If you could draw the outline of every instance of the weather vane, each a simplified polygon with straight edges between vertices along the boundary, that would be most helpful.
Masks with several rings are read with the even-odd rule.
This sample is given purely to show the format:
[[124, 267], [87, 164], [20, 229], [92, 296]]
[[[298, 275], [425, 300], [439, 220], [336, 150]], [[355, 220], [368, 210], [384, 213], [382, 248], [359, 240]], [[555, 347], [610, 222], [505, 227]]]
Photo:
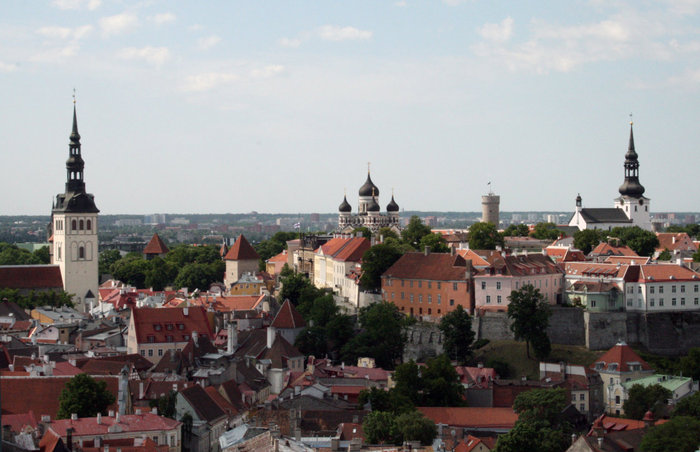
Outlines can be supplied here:
[[631, 113], [629, 114], [630, 120], [630, 125], [633, 125], [633, 114]]
[[73, 88], [73, 96], [72, 94], [73, 99], [73, 103], [76, 104], [76, 90], [77, 89]]

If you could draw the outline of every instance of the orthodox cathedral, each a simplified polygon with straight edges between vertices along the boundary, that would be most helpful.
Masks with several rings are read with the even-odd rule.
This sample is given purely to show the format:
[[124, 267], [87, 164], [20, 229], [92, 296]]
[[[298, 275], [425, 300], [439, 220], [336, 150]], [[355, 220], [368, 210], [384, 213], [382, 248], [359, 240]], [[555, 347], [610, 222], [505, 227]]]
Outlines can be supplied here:
[[82, 159], [80, 137], [78, 130], [76, 112], [74, 103], [72, 131], [70, 135], [69, 156], [66, 162], [67, 179], [64, 193], [57, 194], [53, 203], [50, 223], [48, 227], [51, 258], [51, 263], [59, 266], [65, 291], [73, 296], [76, 309], [82, 312], [91, 307], [89, 303], [95, 301], [98, 287], [98, 211], [92, 194], [87, 194], [84, 179], [84, 160]]
[[604, 229], [609, 230], [615, 227], [630, 227], [637, 226], [646, 230], [653, 230], [650, 215], [650, 199], [644, 196], [645, 188], [639, 183], [639, 169], [638, 154], [636, 153], [632, 128], [633, 124], [631, 121], [628, 150], [625, 156], [624, 169], [624, 180], [619, 189], [620, 196], [614, 199], [614, 208], [583, 208], [581, 195], [576, 196], [576, 209], [568, 225], [575, 226], [580, 230], [589, 229]]
[[339, 211], [338, 228], [340, 232], [347, 233], [352, 232], [355, 228], [366, 227], [375, 234], [380, 228], [387, 227], [399, 232], [399, 206], [395, 201], [392, 192], [392, 199], [386, 207], [386, 215], [380, 212], [381, 208], [377, 200], [379, 196], [379, 190], [371, 179], [369, 169], [366, 181], [359, 189], [358, 206], [358, 210], [357, 214], [352, 214], [352, 208], [345, 197], [339, 207]]

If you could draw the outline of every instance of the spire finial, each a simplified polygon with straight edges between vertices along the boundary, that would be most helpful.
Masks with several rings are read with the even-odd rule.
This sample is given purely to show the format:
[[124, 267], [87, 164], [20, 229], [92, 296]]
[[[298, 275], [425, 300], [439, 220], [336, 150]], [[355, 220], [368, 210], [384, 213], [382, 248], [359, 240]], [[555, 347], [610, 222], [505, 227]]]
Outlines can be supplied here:
[[631, 113], [629, 114], [630, 120], [630, 124], [632, 127], [633, 123], [633, 114]]
[[76, 104], [76, 90], [77, 89], [73, 88], [73, 92], [72, 96], [74, 105]]
[[367, 163], [368, 171], [368, 176], [370, 173], [370, 162]]

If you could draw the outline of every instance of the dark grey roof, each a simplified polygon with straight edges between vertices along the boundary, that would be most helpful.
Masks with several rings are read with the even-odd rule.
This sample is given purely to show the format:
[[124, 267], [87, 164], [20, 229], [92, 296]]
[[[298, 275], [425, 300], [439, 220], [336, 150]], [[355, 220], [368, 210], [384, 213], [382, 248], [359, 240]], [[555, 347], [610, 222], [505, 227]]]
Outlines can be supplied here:
[[581, 215], [587, 224], [594, 223], [632, 223], [632, 220], [629, 219], [622, 209], [616, 208], [583, 208], [581, 211]]
[[189, 403], [196, 412], [198, 416], [211, 424], [226, 416], [226, 414], [211, 398], [202, 387], [198, 385], [195, 385], [188, 388], [181, 390], [180, 393]]
[[99, 211], [94, 202], [94, 195], [83, 192], [68, 192], [66, 193], [58, 194], [56, 197], [56, 204], [53, 211], [57, 213], [98, 213]]

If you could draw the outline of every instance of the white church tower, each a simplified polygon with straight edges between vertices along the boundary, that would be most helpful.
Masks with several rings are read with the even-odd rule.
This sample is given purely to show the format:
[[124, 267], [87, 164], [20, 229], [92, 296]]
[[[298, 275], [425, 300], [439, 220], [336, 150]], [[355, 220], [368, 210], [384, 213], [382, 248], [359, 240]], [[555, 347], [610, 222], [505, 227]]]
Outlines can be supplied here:
[[69, 147], [69, 157], [66, 162], [67, 178], [65, 192], [57, 195], [53, 206], [51, 227], [53, 238], [52, 263], [60, 266], [65, 291], [73, 296], [73, 301], [77, 310], [84, 313], [90, 306], [90, 302], [95, 300], [98, 292], [99, 277], [98, 272], [98, 209], [95, 204], [93, 195], [86, 193], [84, 179], [84, 162], [81, 155], [80, 136], [78, 132], [76, 110], [74, 101], [73, 124]]

